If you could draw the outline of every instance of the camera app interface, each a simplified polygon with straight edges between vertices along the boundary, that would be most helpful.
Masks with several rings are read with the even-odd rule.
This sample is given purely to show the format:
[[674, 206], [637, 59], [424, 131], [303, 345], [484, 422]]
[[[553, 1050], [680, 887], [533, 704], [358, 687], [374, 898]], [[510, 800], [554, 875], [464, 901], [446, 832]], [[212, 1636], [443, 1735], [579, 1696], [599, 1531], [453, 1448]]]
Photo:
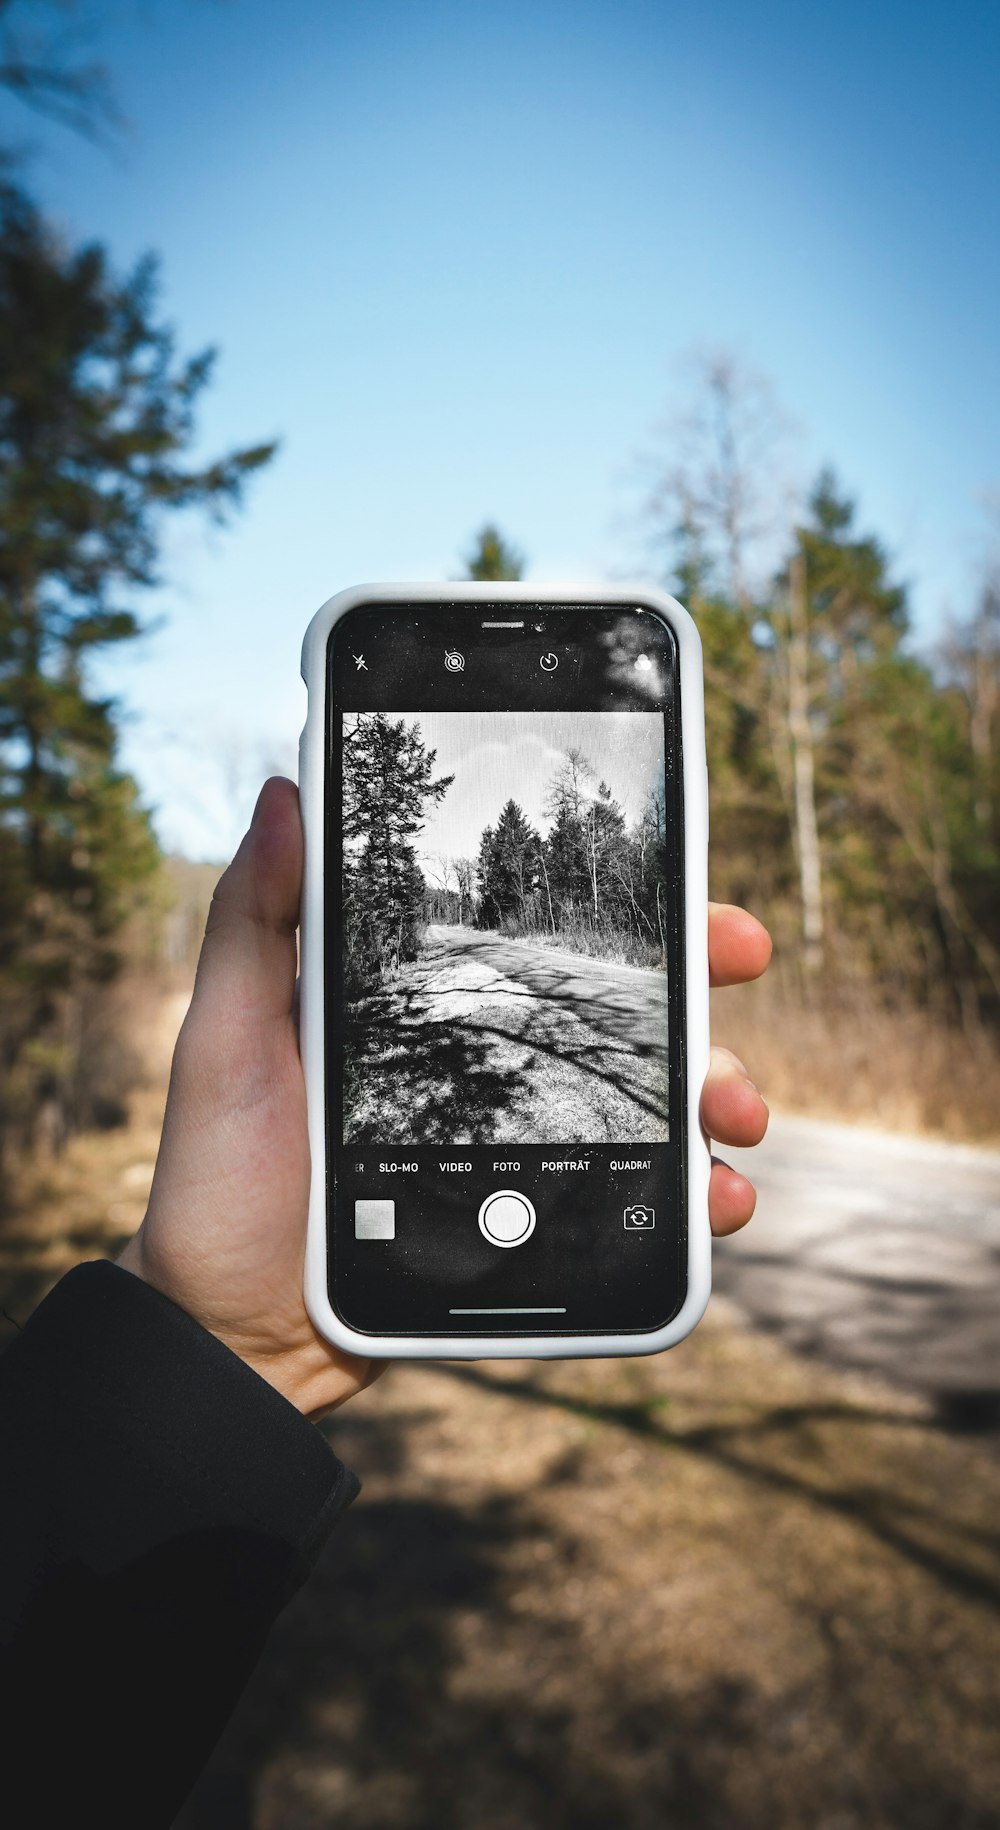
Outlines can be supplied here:
[[327, 836], [328, 1125], [333, 1176], [331, 1278], [334, 1307], [361, 1332], [460, 1334], [627, 1332], [663, 1325], [682, 1300], [684, 1265], [680, 1143], [671, 1136], [671, 1111], [682, 1099], [681, 1053], [673, 1042], [681, 996], [680, 789], [676, 666], [671, 632], [648, 610], [467, 605], [357, 610], [338, 626], [330, 643], [331, 699]]

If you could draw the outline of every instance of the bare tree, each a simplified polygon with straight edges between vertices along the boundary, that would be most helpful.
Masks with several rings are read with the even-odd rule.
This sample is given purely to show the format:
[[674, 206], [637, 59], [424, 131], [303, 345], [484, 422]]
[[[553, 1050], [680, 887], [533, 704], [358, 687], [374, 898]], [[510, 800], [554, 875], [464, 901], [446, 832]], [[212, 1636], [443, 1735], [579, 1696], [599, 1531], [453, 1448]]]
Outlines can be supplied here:
[[580, 749], [571, 747], [565, 751], [563, 760], [550, 782], [543, 805], [543, 813], [549, 818], [556, 818], [564, 805], [568, 807], [576, 822], [582, 822], [586, 804], [590, 798], [587, 785], [593, 778], [592, 767]]
[[646, 507], [659, 545], [686, 548], [707, 590], [716, 590], [746, 612], [765, 590], [791, 523], [796, 492], [787, 480], [792, 422], [779, 403], [770, 380], [747, 367], [731, 350], [695, 351], [686, 360], [682, 402], [659, 427], [655, 477]]
[[475, 860], [467, 857], [454, 859], [453, 864], [457, 885], [459, 901], [459, 925], [464, 925], [467, 913], [472, 917], [474, 902]]
[[[783, 792], [798, 869], [805, 965], [811, 973], [821, 964], [823, 948], [822, 876], [815, 788], [815, 731], [810, 674], [811, 635], [805, 553], [793, 530], [796, 492], [787, 480], [791, 424], [767, 379], [749, 370], [728, 350], [696, 354], [689, 362], [689, 394], [686, 404], [666, 425], [671, 450], [648, 507], [678, 561], [676, 569], [697, 616], [706, 597], [719, 596], [765, 646], [758, 648], [759, 672], [747, 675], [706, 655], [707, 685], [771, 729], [777, 780]], [[790, 550], [793, 556], [783, 585], [779, 584], [780, 564]]]

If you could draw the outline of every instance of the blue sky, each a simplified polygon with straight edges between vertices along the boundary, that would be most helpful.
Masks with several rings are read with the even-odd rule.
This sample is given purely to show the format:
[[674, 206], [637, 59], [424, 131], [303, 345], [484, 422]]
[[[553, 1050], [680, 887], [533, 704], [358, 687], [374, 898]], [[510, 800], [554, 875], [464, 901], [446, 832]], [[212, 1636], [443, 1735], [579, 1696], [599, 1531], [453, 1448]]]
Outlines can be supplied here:
[[831, 459], [908, 583], [918, 636], [930, 642], [945, 610], [967, 604], [985, 526], [977, 495], [1000, 484], [997, 335], [1000, 6], [990, 5], [720, 3], [398, 4], [396, 0], [82, 0], [69, 16], [76, 43], [106, 61], [131, 130], [111, 156], [2, 102], [1, 131], [33, 146], [29, 182], [74, 238], [102, 238], [122, 268], [150, 246], [163, 255], [163, 309], [186, 352], [216, 342], [220, 367], [200, 420], [203, 452], [279, 435], [283, 450], [227, 532], [176, 520], [164, 540], [164, 585], [144, 605], [158, 629], [103, 672], [130, 712], [124, 746], [168, 844], [220, 858], [234, 843], [267, 767], [290, 769], [305, 706], [297, 655], [307, 617], [333, 590], [365, 578], [454, 577], [474, 529], [490, 516], [528, 553], [532, 578], [623, 576], [644, 562], [638, 459], [678, 394], [681, 358], [695, 346], [727, 347], [770, 378], [799, 428], [795, 457], [803, 478]]

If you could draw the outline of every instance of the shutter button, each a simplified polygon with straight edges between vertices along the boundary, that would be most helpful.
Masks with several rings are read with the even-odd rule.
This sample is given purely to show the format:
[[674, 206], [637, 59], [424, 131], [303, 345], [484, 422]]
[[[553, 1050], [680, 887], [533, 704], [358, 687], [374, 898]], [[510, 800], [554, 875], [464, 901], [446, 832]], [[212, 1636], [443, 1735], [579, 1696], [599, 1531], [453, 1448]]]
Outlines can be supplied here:
[[502, 1190], [489, 1195], [479, 1210], [479, 1226], [485, 1238], [492, 1244], [506, 1248], [522, 1244], [534, 1230], [536, 1219], [534, 1207], [529, 1199], [516, 1191]]

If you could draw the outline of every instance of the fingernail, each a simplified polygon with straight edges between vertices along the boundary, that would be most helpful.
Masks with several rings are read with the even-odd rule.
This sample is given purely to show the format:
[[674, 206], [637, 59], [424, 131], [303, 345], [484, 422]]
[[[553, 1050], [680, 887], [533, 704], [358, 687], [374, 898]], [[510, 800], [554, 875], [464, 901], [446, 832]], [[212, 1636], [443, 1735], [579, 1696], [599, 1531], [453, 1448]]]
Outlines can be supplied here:
[[766, 1100], [745, 1066], [738, 1058], [734, 1058], [735, 1062], [740, 1074], [745, 1082], [756, 1095], [766, 1104]]

